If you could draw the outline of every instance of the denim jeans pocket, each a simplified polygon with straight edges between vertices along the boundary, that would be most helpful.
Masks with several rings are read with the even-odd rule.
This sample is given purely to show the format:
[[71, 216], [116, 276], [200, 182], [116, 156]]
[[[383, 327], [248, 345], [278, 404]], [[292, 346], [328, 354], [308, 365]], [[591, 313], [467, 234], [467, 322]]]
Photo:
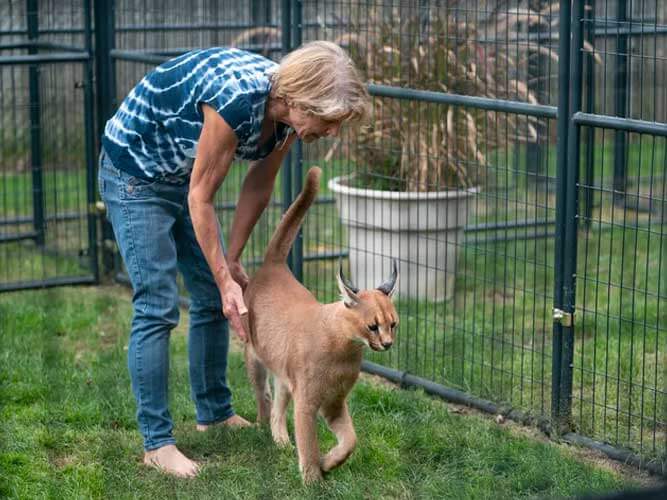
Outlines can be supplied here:
[[156, 196], [157, 186], [159, 183], [156, 181], [150, 181], [126, 174], [121, 175], [121, 196], [125, 199], [147, 199]]

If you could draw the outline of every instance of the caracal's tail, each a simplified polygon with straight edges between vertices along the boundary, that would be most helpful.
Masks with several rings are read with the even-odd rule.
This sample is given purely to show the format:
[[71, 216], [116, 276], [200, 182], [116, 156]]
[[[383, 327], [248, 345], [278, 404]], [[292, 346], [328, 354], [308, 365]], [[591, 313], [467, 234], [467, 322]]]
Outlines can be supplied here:
[[318, 167], [311, 167], [308, 171], [302, 191], [283, 216], [268, 245], [265, 257], [265, 262], [285, 262], [291, 247], [295, 239], [302, 222], [308, 209], [316, 197], [319, 190], [319, 182], [321, 175], [321, 169]]

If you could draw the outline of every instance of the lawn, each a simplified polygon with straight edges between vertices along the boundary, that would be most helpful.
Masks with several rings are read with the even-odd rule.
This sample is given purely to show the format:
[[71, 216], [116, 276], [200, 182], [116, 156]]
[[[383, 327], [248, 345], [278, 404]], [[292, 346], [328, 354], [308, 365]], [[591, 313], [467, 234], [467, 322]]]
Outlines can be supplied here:
[[[185, 451], [206, 465], [201, 476], [193, 480], [176, 480], [140, 465], [141, 441], [135, 428], [134, 409], [126, 366], [127, 332], [131, 314], [128, 290], [117, 286], [94, 288], [67, 288], [0, 294], [0, 496], [14, 498], [144, 498], [167, 497], [190, 498], [501, 498], [558, 497], [615, 490], [636, 485], [637, 475], [625, 476], [622, 469], [606, 467], [583, 458], [575, 449], [530, 438], [512, 427], [478, 415], [467, 415], [419, 392], [399, 390], [364, 377], [351, 394], [350, 405], [359, 438], [358, 448], [346, 464], [330, 474], [323, 484], [307, 488], [301, 484], [294, 450], [277, 450], [266, 429], [254, 428], [239, 431], [215, 430], [205, 435], [194, 431], [194, 410], [189, 399], [185, 327], [188, 318], [185, 311], [171, 341], [171, 409], [176, 425], [176, 437]], [[244, 372], [242, 358], [237, 349], [231, 354], [229, 375], [239, 413], [255, 417], [253, 394]], [[334, 442], [332, 435], [321, 426], [322, 447], [329, 448]]]
[[[664, 340], [667, 329], [667, 311], [664, 300], [667, 265], [664, 223], [648, 214], [610, 208], [610, 193], [595, 190], [590, 230], [579, 231], [572, 430], [643, 454], [646, 459], [664, 459], [667, 448], [667, 361]], [[521, 238], [521, 231], [469, 232], [461, 246], [454, 301], [440, 303], [400, 300], [398, 306], [402, 321], [396, 347], [386, 356], [371, 355], [372, 360], [521, 410], [534, 416], [550, 417], [554, 262], [553, 237]], [[47, 225], [47, 252], [29, 242], [0, 244], [0, 281], [88, 275], [86, 255], [87, 247], [85, 218]], [[509, 191], [484, 191], [476, 202], [475, 218], [469, 222], [498, 224], [524, 219], [554, 219], [555, 199], [551, 191], [521, 185]], [[304, 229], [304, 254], [308, 256], [346, 251], [347, 240], [333, 203], [320, 203], [311, 208]], [[306, 261], [303, 275], [307, 285], [324, 302], [336, 299], [335, 273], [337, 259]], [[279, 201], [263, 215], [245, 251], [247, 259], [260, 259], [283, 208]], [[55, 189], [62, 211], [81, 205], [72, 187], [81, 183], [73, 173], [61, 172]], [[234, 166], [216, 201], [221, 205], [234, 203], [246, 165]], [[328, 199], [327, 179], [350, 171], [354, 166], [337, 158], [324, 164], [320, 201]], [[526, 177], [499, 167], [492, 174], [498, 179], [514, 177], [523, 184]], [[220, 209], [222, 228], [230, 228], [232, 209]], [[280, 200], [282, 178], [278, 178], [275, 200]], [[633, 174], [648, 174], [644, 162]], [[609, 169], [599, 174], [608, 185]], [[646, 158], [633, 149], [632, 158]]]

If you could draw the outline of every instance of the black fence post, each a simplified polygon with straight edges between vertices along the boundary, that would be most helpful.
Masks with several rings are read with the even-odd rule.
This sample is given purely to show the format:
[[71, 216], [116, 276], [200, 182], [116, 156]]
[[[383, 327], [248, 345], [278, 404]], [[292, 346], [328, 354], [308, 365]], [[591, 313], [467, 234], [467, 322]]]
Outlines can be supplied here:
[[87, 204], [88, 208], [87, 213], [89, 256], [91, 268], [96, 282], [99, 282], [98, 246], [97, 241], [97, 231], [98, 211], [95, 203], [97, 198], [96, 194], [95, 129], [93, 88], [94, 80], [93, 48], [92, 39], [92, 9], [91, 0], [84, 0], [84, 42], [88, 58], [84, 64], [84, 119], [85, 149]]
[[[29, 111], [30, 127], [31, 162], [33, 216], [33, 224], [36, 235], [35, 240], [38, 245], [44, 245], [45, 239], [44, 189], [43, 184], [42, 147], [41, 120], [40, 83], [40, 72], [39, 63], [29, 65], [29, 99], [30, 107]], [[39, 35], [39, 9], [38, 0], [27, 0], [27, 19], [28, 37], [30, 41], [37, 42]], [[38, 53], [38, 49], [31, 45], [28, 50], [29, 54], [33, 55]]]
[[[303, 228], [301, 228], [298, 233], [293, 246], [292, 255], [292, 270], [297, 280], [303, 283]], [[302, 0], [292, 0], [292, 48], [299, 47], [302, 43]], [[302, 188], [303, 176], [303, 152], [301, 139], [296, 141], [294, 154], [293, 175], [293, 193], [300, 193]]]
[[[593, 196], [594, 191], [593, 186], [595, 179], [594, 173], [595, 151], [595, 127], [587, 127], [585, 137], [586, 148], [585, 153], [585, 175], [584, 184], [587, 187], [584, 194], [584, 224], [587, 229], [590, 228], [594, 203]], [[585, 76], [586, 88], [585, 111], [588, 113], [593, 113], [595, 108], [595, 89], [594, 78], [595, 74], [594, 59], [594, 52], [586, 54], [585, 65]], [[585, 39], [593, 50], [595, 49], [595, 0], [586, 0], [585, 5], [585, 12], [586, 28], [584, 32]]]
[[115, 106], [115, 64], [110, 54], [115, 45], [115, 22], [114, 18], [115, 6], [115, 0], [95, 2], [94, 18], [95, 22], [95, 48], [96, 70], [97, 124], [97, 138], [100, 139], [103, 133], [106, 122], [113, 114]]
[[570, 102], [568, 118], [566, 190], [566, 205], [565, 236], [563, 248], [562, 307], [561, 323], [562, 343], [560, 394], [560, 414], [559, 425], [561, 430], [570, 430], [572, 403], [573, 368], [575, 320], [577, 255], [578, 243], [578, 188], [581, 154], [581, 128], [571, 117], [582, 109], [583, 42], [584, 0], [572, 0], [570, 76]]
[[261, 26], [268, 26], [271, 22], [271, 0], [251, 0], [251, 4], [250, 6], [252, 23], [254, 27]]
[[[115, 65], [110, 53], [114, 47], [115, 29], [115, 23], [114, 16], [115, 4], [114, 0], [96, 1], [94, 10], [95, 32], [94, 40], [95, 44], [95, 63], [96, 67], [95, 84], [97, 117], [96, 124], [96, 132], [97, 142], [101, 139], [106, 122], [113, 114], [115, 107]], [[108, 273], [113, 271], [115, 267], [114, 248], [114, 236], [110, 224], [103, 219], [102, 224], [102, 236], [103, 240], [102, 257], [103, 272]]]
[[[627, 18], [627, 0], [617, 0], [617, 39], [615, 85], [616, 92], [615, 107], [615, 114], [619, 117], [626, 117], [628, 104], [628, 33], [630, 27], [625, 25]], [[613, 186], [615, 203], [624, 203], [627, 179], [627, 132], [619, 130], [615, 132], [614, 151], [614, 175]]]
[[569, 109], [570, 95], [570, 47], [571, 7], [570, 0], [560, 0], [559, 51], [559, 91], [557, 129], [558, 133], [557, 144], [556, 203], [555, 243], [554, 253], [554, 318], [552, 348], [552, 402], [551, 411], [553, 432], [559, 433], [561, 429], [562, 416], [561, 403], [561, 395], [563, 328], [562, 321], [556, 321], [564, 307], [563, 286], [564, 251], [566, 230], [567, 157], [566, 152], [567, 147], [570, 117]]
[[[292, 50], [292, 13], [291, 15], [292, 0], [282, 0], [281, 9], [281, 23], [282, 35], [281, 39], [282, 49], [282, 55], [284, 56]], [[293, 192], [292, 188], [293, 184], [292, 175], [292, 153], [289, 152], [284, 161], [281, 172], [282, 202], [283, 213], [288, 209], [293, 199]], [[290, 269], [294, 272], [294, 259], [293, 252], [290, 251], [287, 261]]]

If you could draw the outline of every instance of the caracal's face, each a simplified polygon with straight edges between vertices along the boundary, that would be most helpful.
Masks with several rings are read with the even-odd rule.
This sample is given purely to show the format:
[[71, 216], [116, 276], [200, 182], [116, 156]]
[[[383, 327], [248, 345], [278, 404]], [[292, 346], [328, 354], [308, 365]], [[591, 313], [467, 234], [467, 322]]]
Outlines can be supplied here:
[[386, 351], [393, 345], [399, 320], [395, 307], [390, 297], [378, 290], [366, 290], [359, 293], [359, 303], [352, 308], [357, 310], [359, 319], [357, 325], [357, 333], [360, 341], [366, 344], [375, 351]]

